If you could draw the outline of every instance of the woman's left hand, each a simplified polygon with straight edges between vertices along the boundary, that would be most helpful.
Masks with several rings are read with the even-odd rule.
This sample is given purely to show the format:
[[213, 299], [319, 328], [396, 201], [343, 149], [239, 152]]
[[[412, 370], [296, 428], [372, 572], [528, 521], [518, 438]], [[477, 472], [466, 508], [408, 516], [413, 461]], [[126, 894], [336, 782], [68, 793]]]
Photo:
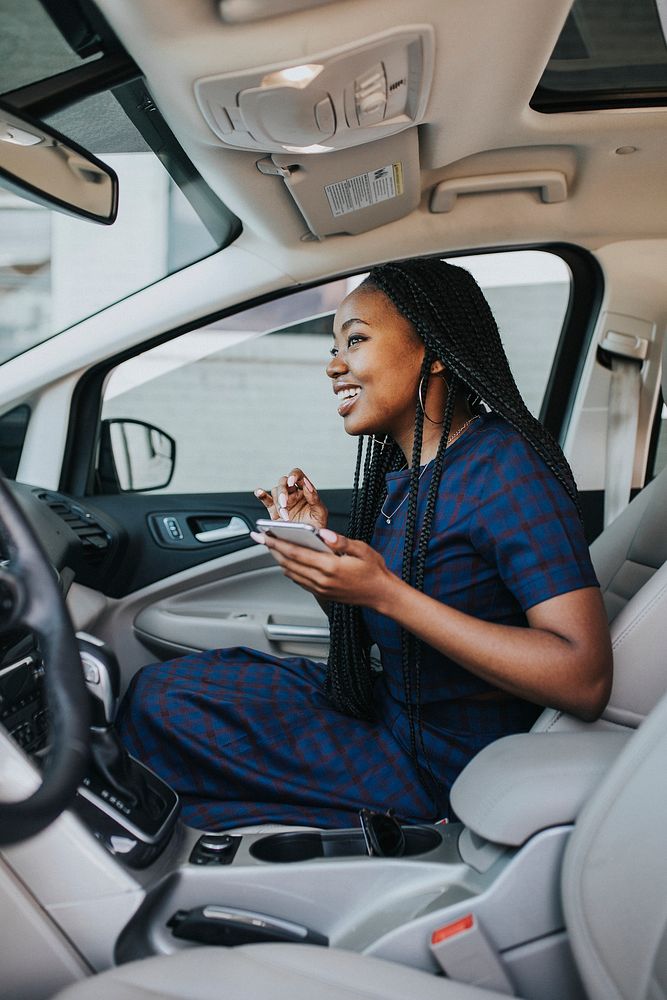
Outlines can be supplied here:
[[318, 600], [335, 602], [372, 607], [379, 596], [395, 577], [387, 567], [383, 557], [363, 541], [353, 540], [327, 529], [320, 529], [319, 535], [331, 549], [331, 554], [320, 552], [264, 534], [250, 533], [254, 540], [270, 548], [286, 576], [315, 595]]

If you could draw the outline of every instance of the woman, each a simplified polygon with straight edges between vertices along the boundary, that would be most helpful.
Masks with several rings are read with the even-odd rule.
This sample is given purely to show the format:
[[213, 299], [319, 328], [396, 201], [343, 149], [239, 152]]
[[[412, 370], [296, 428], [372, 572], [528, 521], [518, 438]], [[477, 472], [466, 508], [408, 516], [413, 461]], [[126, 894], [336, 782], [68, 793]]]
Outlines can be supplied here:
[[[346, 432], [360, 438], [348, 538], [327, 529], [327, 512], [308, 476], [296, 468], [270, 491], [255, 491], [271, 516], [314, 524], [333, 552], [325, 554], [259, 534], [252, 537], [270, 548], [287, 576], [311, 592], [329, 611], [332, 644], [327, 668], [302, 658], [279, 659], [248, 649], [216, 650], [145, 668], [135, 677], [121, 716], [121, 731], [129, 751], [148, 763], [180, 792], [185, 822], [209, 829], [266, 821], [338, 826], [356, 824], [358, 808], [393, 809], [407, 821], [433, 820], [447, 815], [449, 789], [460, 769], [487, 743], [509, 733], [528, 729], [545, 704], [591, 720], [605, 707], [611, 684], [611, 651], [603, 605], [582, 532], [572, 474], [558, 445], [526, 409], [511, 375], [495, 322], [480, 290], [468, 272], [434, 259], [379, 266], [340, 306], [335, 318], [332, 357], [327, 369]], [[381, 673], [371, 664], [371, 645], [380, 647]]]

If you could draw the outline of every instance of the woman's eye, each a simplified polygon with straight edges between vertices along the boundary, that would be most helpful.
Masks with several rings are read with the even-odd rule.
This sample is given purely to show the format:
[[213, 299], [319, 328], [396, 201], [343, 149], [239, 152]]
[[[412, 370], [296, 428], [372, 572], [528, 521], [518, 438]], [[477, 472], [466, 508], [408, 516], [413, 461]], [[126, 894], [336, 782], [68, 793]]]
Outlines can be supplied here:
[[348, 348], [353, 346], [357, 343], [363, 342], [365, 338], [359, 335], [351, 335], [348, 339], [347, 344]]
[[337, 348], [333, 347], [335, 348], [331, 348], [329, 352], [332, 358], [334, 358], [337, 356], [338, 352]]

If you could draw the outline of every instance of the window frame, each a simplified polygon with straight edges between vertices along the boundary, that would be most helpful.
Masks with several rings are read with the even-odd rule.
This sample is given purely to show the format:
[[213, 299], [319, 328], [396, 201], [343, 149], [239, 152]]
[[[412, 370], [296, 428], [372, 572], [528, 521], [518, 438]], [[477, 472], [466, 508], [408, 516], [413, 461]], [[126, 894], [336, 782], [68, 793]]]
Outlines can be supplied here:
[[[540, 419], [557, 439], [562, 440], [567, 430], [576, 391], [601, 305], [604, 288], [602, 270], [591, 252], [572, 244], [560, 243], [533, 243], [468, 249], [424, 255], [456, 261], [459, 257], [527, 250], [536, 250], [553, 253], [568, 265], [571, 275], [570, 296], [545, 390]], [[368, 265], [255, 297], [203, 316], [165, 332], [91, 367], [76, 384], [72, 399], [59, 490], [80, 497], [94, 495], [95, 468], [104, 386], [107, 376], [116, 366], [153, 348], [213, 322], [301, 291], [365, 273], [373, 265]]]

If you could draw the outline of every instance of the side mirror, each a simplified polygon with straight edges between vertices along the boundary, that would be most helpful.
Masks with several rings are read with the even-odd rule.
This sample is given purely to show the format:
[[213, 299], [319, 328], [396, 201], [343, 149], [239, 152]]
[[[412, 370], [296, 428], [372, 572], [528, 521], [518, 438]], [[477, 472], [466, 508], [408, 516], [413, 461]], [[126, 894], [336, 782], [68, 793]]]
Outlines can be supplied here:
[[167, 486], [172, 478], [175, 466], [176, 442], [167, 433], [152, 425], [135, 419], [108, 419], [102, 421], [98, 465], [99, 485], [103, 493], [130, 493], [154, 490]]
[[54, 130], [0, 102], [0, 184], [21, 196], [64, 212], [104, 224], [111, 224], [116, 219], [118, 196], [118, 180], [114, 171], [89, 153]]

